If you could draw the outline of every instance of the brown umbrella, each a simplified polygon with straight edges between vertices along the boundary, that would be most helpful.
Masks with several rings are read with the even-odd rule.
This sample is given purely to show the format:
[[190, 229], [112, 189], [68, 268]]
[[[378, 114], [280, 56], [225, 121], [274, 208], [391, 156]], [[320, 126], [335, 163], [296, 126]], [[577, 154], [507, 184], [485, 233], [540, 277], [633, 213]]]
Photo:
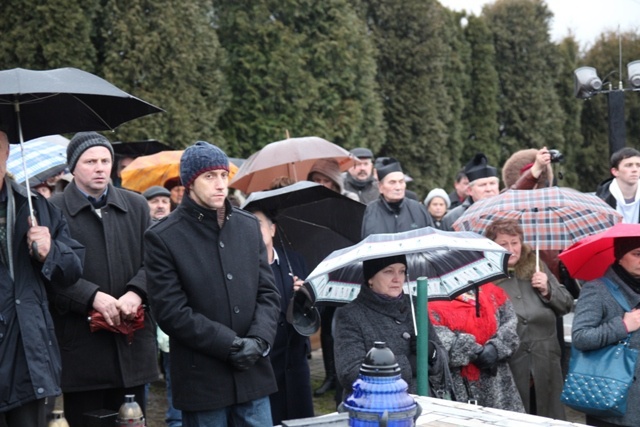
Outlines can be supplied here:
[[291, 138], [271, 143], [252, 155], [245, 161], [229, 184], [229, 186], [247, 193], [265, 190], [275, 178], [283, 176], [289, 177], [295, 181], [305, 180], [311, 168], [316, 160], [324, 158], [333, 158], [338, 161], [341, 171], [347, 170], [353, 163], [354, 157], [346, 150], [339, 146], [319, 137], [311, 136], [312, 137]]

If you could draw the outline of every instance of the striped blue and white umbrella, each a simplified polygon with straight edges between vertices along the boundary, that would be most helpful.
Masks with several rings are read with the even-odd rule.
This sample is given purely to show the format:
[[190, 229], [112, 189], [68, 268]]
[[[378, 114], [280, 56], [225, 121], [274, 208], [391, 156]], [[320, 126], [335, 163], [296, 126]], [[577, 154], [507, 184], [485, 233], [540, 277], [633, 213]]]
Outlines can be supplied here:
[[68, 139], [58, 135], [54, 135], [49, 137], [41, 137], [24, 143], [24, 148], [26, 168], [26, 175], [22, 161], [22, 151], [19, 146], [12, 145], [9, 157], [7, 161], [7, 169], [13, 176], [16, 181], [21, 184], [25, 182], [25, 176], [28, 176], [31, 184], [36, 185], [40, 183], [62, 171], [66, 168], [66, 145], [64, 142], [68, 143]]

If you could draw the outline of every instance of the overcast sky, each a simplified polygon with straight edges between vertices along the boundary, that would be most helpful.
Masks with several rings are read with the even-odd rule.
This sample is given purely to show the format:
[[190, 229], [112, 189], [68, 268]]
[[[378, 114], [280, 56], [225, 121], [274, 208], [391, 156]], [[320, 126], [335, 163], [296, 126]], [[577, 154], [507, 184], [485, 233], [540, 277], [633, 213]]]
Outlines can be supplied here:
[[[579, 42], [582, 48], [587, 48], [592, 45], [597, 38], [602, 32], [610, 30], [617, 31], [619, 25], [622, 32], [631, 30], [640, 33], [640, 0], [545, 0], [554, 17], [551, 26], [551, 36], [553, 41], [559, 41], [571, 31]], [[440, 0], [441, 4], [452, 10], [465, 10], [476, 15], [480, 14], [484, 4], [493, 3], [493, 0]]]

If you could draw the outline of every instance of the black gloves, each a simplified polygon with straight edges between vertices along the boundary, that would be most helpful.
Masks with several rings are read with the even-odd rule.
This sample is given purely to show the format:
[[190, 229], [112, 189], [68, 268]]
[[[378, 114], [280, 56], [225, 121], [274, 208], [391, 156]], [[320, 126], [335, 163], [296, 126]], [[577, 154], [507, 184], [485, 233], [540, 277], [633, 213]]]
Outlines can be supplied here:
[[[428, 343], [428, 352], [427, 350], [428, 357], [428, 361], [429, 365], [433, 365], [433, 363], [436, 359], [437, 355], [437, 351], [436, 346], [433, 341], [429, 340]], [[417, 337], [414, 335], [412, 335], [409, 340], [410, 346], [410, 351], [412, 355], [417, 355]]]
[[478, 354], [477, 352], [477, 357], [474, 363], [479, 369], [488, 371], [492, 375], [496, 375], [497, 371], [497, 367], [498, 357], [497, 351], [494, 345], [488, 342], [482, 349]]
[[242, 371], [246, 370], [253, 366], [258, 359], [264, 355], [268, 348], [268, 345], [265, 341], [258, 337], [249, 337], [245, 338], [235, 337], [231, 346], [228, 358], [229, 361], [237, 370]]

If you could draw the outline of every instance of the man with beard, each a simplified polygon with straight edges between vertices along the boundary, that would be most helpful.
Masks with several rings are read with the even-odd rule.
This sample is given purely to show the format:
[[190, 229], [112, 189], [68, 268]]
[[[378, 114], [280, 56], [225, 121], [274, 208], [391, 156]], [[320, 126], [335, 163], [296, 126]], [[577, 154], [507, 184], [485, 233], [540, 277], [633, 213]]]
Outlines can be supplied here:
[[357, 195], [360, 201], [366, 205], [378, 199], [379, 193], [376, 179], [373, 172], [373, 155], [372, 151], [366, 148], [355, 148], [350, 151], [356, 158], [353, 166], [349, 169], [345, 175], [344, 184], [344, 189]]

